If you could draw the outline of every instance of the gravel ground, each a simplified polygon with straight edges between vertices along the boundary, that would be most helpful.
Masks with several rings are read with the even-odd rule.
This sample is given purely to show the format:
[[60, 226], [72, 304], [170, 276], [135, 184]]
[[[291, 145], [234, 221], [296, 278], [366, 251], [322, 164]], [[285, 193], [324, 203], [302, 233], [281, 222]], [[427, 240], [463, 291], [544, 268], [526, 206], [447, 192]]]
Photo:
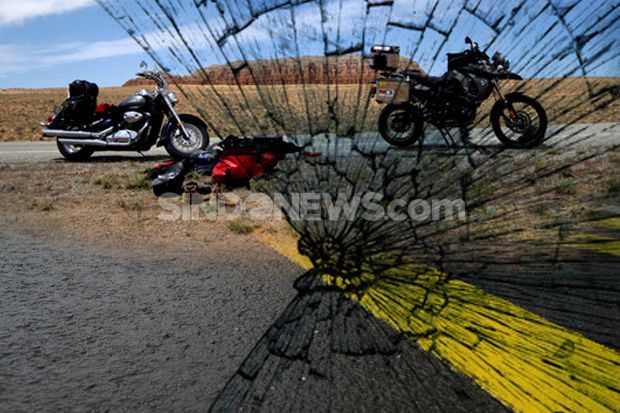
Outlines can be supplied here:
[[236, 249], [205, 251], [202, 255], [141, 250], [137, 247], [126, 248], [132, 253], [120, 254], [110, 250], [99, 251], [91, 246], [61, 245], [53, 241], [9, 229], [4, 226], [0, 237], [0, 362], [0, 410], [9, 412], [32, 411], [205, 411], [257, 341], [294, 295], [293, 280], [302, 272], [299, 268], [251, 238], [243, 238], [244, 253], [240, 255]]

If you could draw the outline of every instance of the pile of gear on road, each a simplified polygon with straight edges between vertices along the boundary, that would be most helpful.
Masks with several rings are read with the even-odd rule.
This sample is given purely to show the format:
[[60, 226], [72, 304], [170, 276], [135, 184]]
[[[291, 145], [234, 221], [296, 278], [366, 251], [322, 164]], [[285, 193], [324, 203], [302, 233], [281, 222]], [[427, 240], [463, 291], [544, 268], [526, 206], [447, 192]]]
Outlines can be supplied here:
[[[157, 197], [167, 193], [180, 194], [188, 188], [184, 185], [186, 175], [192, 172], [211, 177], [212, 184], [230, 186], [246, 186], [252, 178], [258, 178], [275, 169], [279, 161], [283, 159], [287, 154], [300, 152], [302, 148], [290, 142], [285, 142], [282, 136], [258, 136], [246, 138], [242, 138], [235, 136], [228, 136], [219, 143], [210, 145], [207, 149], [193, 152], [183, 160], [177, 161], [170, 161], [157, 165], [148, 175], [152, 182], [153, 192]], [[193, 187], [194, 183], [188, 184]]]

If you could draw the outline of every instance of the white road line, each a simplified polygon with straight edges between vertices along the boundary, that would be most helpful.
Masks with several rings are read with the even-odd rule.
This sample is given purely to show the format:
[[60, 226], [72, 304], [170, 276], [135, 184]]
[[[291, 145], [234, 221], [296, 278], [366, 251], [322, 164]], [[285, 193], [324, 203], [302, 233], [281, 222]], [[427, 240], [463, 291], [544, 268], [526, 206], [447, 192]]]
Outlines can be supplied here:
[[29, 150], [31, 151], [0, 151], [0, 154], [18, 154], [37, 153], [45, 154], [54, 153], [60, 153], [57, 151], [36, 151]]

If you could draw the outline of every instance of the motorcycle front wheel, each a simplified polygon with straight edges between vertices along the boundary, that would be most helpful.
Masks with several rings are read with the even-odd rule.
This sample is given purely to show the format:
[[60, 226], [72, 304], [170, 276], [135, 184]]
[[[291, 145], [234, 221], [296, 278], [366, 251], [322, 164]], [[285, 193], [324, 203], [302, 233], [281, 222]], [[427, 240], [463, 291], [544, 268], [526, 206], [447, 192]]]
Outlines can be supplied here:
[[494, 132], [498, 139], [508, 148], [532, 148], [542, 143], [547, 129], [547, 116], [545, 111], [541, 104], [535, 99], [518, 93], [513, 93], [505, 96], [507, 105], [502, 101], [497, 101], [493, 107], [490, 114], [490, 121]]
[[201, 121], [190, 119], [182, 119], [183, 125], [188, 132], [188, 136], [185, 136], [181, 128], [177, 127], [172, 130], [165, 146], [166, 151], [174, 158], [179, 159], [185, 158], [190, 154], [198, 150], [203, 150], [209, 145], [209, 139], [206, 125]]
[[409, 104], [389, 104], [380, 112], [378, 125], [380, 133], [384, 140], [393, 146], [402, 147], [406, 147], [415, 143], [423, 134], [423, 118], [415, 108]]

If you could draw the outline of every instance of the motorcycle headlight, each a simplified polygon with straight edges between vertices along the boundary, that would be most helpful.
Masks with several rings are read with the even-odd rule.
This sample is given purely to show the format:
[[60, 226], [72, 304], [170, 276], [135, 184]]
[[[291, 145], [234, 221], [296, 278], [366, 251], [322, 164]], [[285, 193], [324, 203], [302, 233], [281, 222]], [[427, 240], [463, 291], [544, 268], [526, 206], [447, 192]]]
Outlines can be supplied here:
[[169, 92], [167, 96], [169, 100], [172, 104], [176, 104], [178, 101], [176, 94], [173, 92]]

